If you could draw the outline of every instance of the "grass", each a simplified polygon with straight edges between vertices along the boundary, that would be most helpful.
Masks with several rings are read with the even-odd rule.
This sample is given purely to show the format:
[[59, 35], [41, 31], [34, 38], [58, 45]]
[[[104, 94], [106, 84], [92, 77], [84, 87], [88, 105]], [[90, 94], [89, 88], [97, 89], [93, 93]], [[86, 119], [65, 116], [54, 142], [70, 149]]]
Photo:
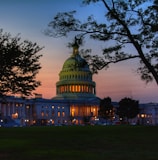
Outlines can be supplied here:
[[154, 126], [64, 126], [62, 127], [43, 127], [9, 128], [0, 128], [0, 159], [7, 160], [75, 160], [127, 160], [158, 160], [158, 127]]

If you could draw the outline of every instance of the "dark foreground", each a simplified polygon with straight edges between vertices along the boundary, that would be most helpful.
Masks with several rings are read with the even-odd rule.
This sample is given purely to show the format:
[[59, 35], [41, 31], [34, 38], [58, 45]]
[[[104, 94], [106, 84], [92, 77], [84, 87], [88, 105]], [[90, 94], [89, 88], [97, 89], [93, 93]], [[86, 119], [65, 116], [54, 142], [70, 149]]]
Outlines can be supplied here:
[[11, 128], [0, 128], [0, 160], [158, 160], [158, 127], [148, 126], [65, 126], [61, 127], [45, 127]]

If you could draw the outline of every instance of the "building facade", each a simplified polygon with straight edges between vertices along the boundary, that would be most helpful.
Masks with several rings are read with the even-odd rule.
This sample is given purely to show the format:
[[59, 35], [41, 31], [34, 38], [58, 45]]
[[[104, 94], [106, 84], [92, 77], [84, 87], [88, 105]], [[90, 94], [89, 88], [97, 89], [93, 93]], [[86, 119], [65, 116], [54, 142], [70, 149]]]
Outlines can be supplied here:
[[32, 99], [26, 99], [11, 97], [3, 97], [0, 102], [0, 115], [1, 121], [6, 122], [12, 120], [23, 125], [45, 125], [78, 124], [83, 124], [87, 120], [94, 120], [98, 115], [99, 105], [100, 99], [96, 95], [96, 85], [92, 78], [92, 74], [87, 63], [79, 54], [78, 49], [79, 47], [76, 41], [73, 46], [73, 50], [71, 55], [64, 63], [62, 69], [59, 74], [59, 80], [56, 84], [56, 96], [51, 99], [44, 99], [40, 96], [36, 94], [36, 97]]
[[[0, 126], [12, 126], [16, 125], [20, 126], [41, 125], [69, 125], [74, 124], [78, 125], [83, 124], [90, 121], [91, 122], [98, 118], [98, 114], [100, 99], [96, 95], [96, 85], [92, 78], [93, 78], [92, 74], [87, 63], [79, 54], [78, 49], [79, 47], [76, 42], [73, 46], [73, 50], [71, 56], [65, 61], [59, 74], [59, 80], [56, 84], [56, 96], [51, 99], [43, 99], [42, 95], [36, 94], [35, 98], [29, 99], [22, 98], [11, 96], [4, 96], [0, 98]], [[158, 125], [158, 103], [149, 103], [147, 104], [140, 104], [140, 112], [136, 118], [130, 120], [131, 124], [156, 125]], [[117, 109], [119, 103], [113, 103], [115, 108]], [[118, 121], [119, 117], [116, 115], [114, 119]]]

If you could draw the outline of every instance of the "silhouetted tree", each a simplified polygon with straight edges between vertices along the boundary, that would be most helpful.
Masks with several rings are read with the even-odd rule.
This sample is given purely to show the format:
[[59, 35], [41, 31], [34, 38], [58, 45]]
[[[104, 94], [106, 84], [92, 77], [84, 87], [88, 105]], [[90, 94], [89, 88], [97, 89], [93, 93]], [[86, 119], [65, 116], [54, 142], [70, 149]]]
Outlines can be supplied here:
[[38, 72], [41, 67], [39, 60], [42, 55], [36, 53], [38, 53], [42, 48], [37, 45], [37, 44], [26, 40], [22, 42], [20, 41], [21, 39], [18, 34], [16, 37], [10, 37], [12, 36], [8, 33], [4, 33], [2, 29], [0, 31], [0, 95], [9, 94], [22, 94], [20, 95], [26, 96], [30, 95], [33, 90], [40, 85], [40, 82], [36, 80], [36, 76]]
[[100, 108], [98, 112], [99, 116], [103, 118], [109, 120], [107, 119], [111, 120], [112, 120], [112, 119], [114, 115], [114, 110], [111, 102], [111, 98], [110, 97], [106, 97], [108, 98], [101, 99], [100, 104], [99, 108], [100, 106]]
[[128, 119], [135, 118], [139, 112], [139, 102], [130, 98], [125, 98], [123, 99], [119, 102], [119, 107], [117, 108], [117, 112], [116, 114], [120, 116], [118, 117], [122, 119], [122, 121], [124, 121], [126, 117], [128, 122]]
[[[97, 70], [100, 70], [104, 68], [108, 68], [109, 64], [113, 63], [117, 63], [123, 61], [131, 59], [140, 58], [140, 67], [137, 68], [137, 72], [140, 74], [141, 78], [147, 82], [151, 82], [154, 78], [158, 85], [158, 20], [158, 1], [140, 0], [128, 0], [130, 1], [122, 0], [83, 0], [83, 3], [87, 5], [91, 3], [95, 3], [100, 2], [100, 6], [102, 4], [105, 9], [104, 22], [97, 21], [93, 16], [88, 16], [87, 21], [82, 22], [74, 17], [76, 11], [72, 11], [68, 12], [58, 13], [50, 23], [49, 22], [48, 28], [45, 33], [50, 36], [57, 37], [67, 36], [71, 31], [72, 33], [76, 32], [78, 38], [82, 39], [87, 36], [95, 40], [102, 42], [112, 42], [110, 47], [105, 46], [103, 50], [103, 56], [86, 54], [84, 56], [92, 68], [91, 68], [94, 73], [97, 73]], [[124, 49], [129, 47], [129, 44], [135, 48], [127, 51]]]

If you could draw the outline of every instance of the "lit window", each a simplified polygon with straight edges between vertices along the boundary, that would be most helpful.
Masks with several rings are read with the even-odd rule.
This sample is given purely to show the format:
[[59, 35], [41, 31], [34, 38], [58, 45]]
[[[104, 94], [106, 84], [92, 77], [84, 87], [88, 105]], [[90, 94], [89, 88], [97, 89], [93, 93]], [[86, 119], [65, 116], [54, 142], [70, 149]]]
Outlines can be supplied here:
[[58, 106], [58, 109], [60, 109], [60, 106]]
[[75, 115], [75, 110], [73, 108], [71, 113], [72, 117], [76, 116]]
[[44, 117], [44, 111], [42, 111], [41, 114], [42, 117]]
[[54, 106], [52, 106], [52, 109], [54, 109]]
[[75, 87], [75, 92], [78, 92], [78, 88], [76, 84]]
[[72, 91], [72, 85], [70, 86], [71, 88], [71, 93]]
[[88, 86], [86, 86], [86, 92], [88, 92]]
[[17, 112], [14, 114], [12, 114], [12, 118], [15, 119], [19, 118], [18, 117], [18, 113]]
[[65, 117], [65, 112], [62, 112], [62, 117]]
[[26, 108], [29, 109], [30, 107], [31, 106], [27, 105]]
[[64, 109], [64, 106], [61, 108]]
[[49, 115], [49, 111], [47, 109], [46, 116], [47, 118]]
[[79, 84], [78, 88], [78, 92], [81, 92], [81, 86]]
[[72, 85], [72, 92], [75, 92], [75, 87], [76, 86]]
[[58, 112], [58, 117], [60, 117], [60, 112]]

